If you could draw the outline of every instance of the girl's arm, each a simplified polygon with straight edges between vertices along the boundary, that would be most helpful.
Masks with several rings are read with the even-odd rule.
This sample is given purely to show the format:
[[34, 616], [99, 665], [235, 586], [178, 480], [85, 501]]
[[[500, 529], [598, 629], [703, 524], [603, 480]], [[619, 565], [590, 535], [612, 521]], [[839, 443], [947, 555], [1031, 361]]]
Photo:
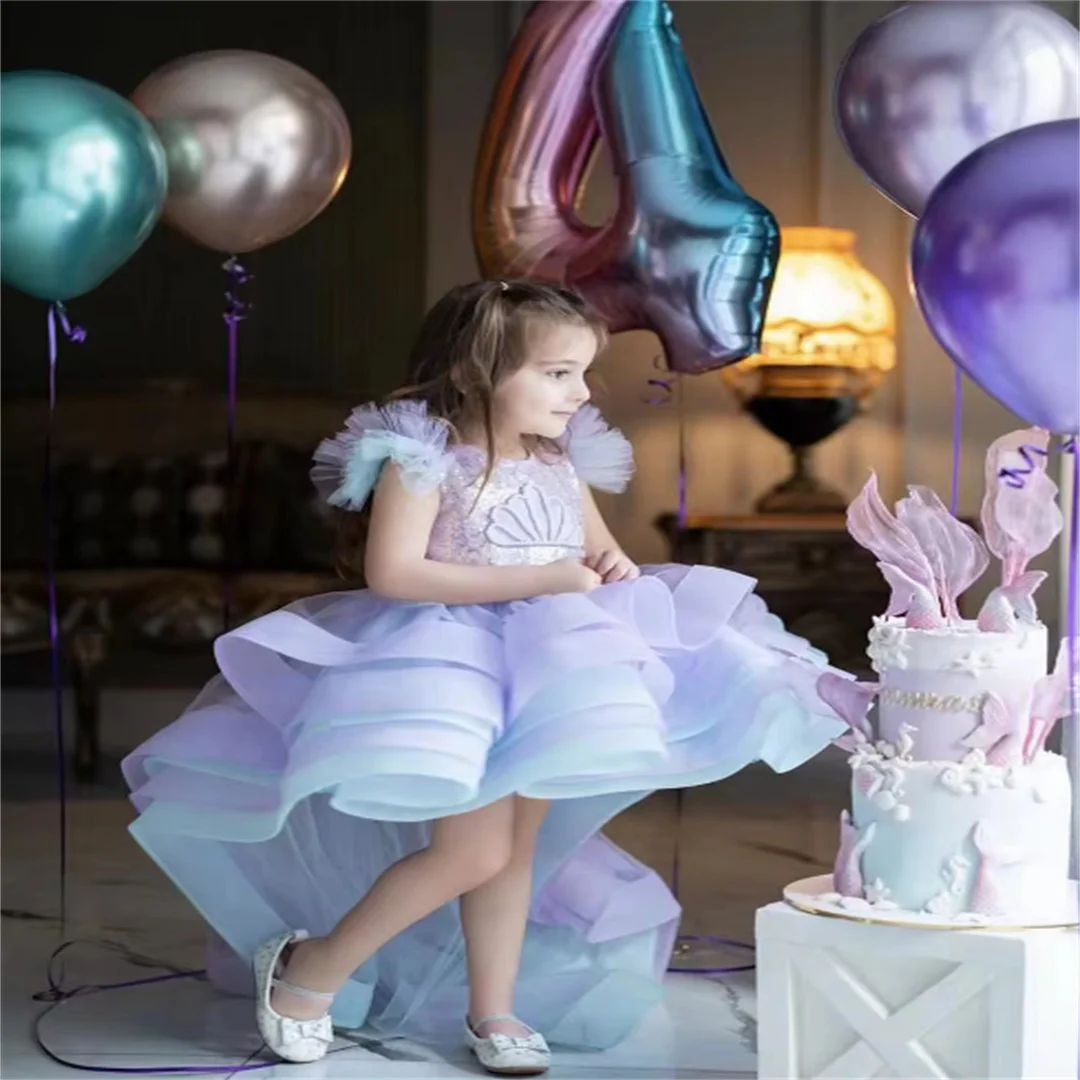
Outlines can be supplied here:
[[403, 485], [398, 465], [387, 462], [375, 487], [364, 564], [367, 583], [377, 593], [389, 599], [444, 604], [471, 604], [509, 602], [553, 593], [587, 591], [601, 582], [599, 576], [578, 561], [565, 560], [545, 566], [500, 567], [496, 566], [471, 566], [437, 562], [426, 557], [431, 532], [439, 507], [440, 495], [437, 489], [422, 493], [411, 492]]
[[586, 564], [598, 573], [606, 584], [640, 577], [640, 570], [624, 553], [605, 522], [590, 488], [582, 483], [582, 492], [584, 507]]

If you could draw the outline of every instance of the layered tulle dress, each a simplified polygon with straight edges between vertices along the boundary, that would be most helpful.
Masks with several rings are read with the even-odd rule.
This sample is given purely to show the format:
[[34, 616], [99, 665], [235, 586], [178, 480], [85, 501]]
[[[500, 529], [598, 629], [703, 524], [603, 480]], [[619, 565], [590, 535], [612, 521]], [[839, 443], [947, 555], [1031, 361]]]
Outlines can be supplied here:
[[[473, 809], [515, 793], [552, 802], [538, 839], [531, 907], [515, 1007], [554, 1044], [600, 1049], [620, 1041], [660, 996], [681, 909], [659, 876], [603, 838], [602, 825], [653, 790], [717, 782], [758, 759], [783, 773], [820, 751], [846, 727], [815, 692], [826, 659], [769, 613], [747, 577], [714, 567], [646, 566], [640, 578], [595, 589], [510, 603], [455, 606], [387, 600], [367, 590], [337, 592], [298, 602], [224, 634], [214, 645], [220, 673], [177, 720], [130, 754], [123, 767], [138, 812], [132, 834], [205, 918], [239, 965], [267, 938], [289, 928], [325, 934], [390, 864], [427, 844], [433, 820]], [[584, 553], [582, 484], [610, 491], [623, 489], [634, 467], [629, 443], [588, 405], [572, 420], [560, 452], [498, 462], [485, 482], [486, 460], [476, 448], [451, 444], [446, 426], [408, 402], [355, 409], [345, 431], [319, 448], [312, 477], [330, 504], [357, 509], [365, 503], [386, 461], [396, 462], [407, 487], [441, 492], [428, 557], [455, 564], [537, 565]], [[397, 937], [355, 973], [332, 1006], [336, 1025], [429, 1040], [458, 1036], [467, 1001], [465, 956], [457, 905], [452, 902]]]

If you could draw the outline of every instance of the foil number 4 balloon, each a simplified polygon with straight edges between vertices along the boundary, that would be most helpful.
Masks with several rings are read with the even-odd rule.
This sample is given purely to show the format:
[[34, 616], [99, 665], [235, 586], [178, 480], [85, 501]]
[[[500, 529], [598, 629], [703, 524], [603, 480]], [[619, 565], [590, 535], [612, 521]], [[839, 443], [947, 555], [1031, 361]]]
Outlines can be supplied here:
[[[779, 231], [772, 213], [741, 190], [725, 163], [694, 85], [668, 6], [658, 0], [541, 0], [525, 19], [498, 87], [480, 147], [473, 190], [473, 236], [484, 275], [534, 277], [574, 285], [605, 316], [612, 331], [648, 329], [659, 335], [671, 370], [693, 374], [722, 367], [757, 352], [779, 253]], [[607, 144], [618, 183], [618, 207], [609, 221], [599, 228], [584, 224], [575, 212], [599, 138]]]

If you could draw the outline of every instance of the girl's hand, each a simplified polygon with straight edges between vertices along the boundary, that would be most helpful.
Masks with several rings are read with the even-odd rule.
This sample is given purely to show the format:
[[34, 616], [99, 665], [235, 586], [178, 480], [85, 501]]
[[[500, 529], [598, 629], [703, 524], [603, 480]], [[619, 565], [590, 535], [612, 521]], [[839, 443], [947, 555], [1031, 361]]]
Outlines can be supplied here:
[[602, 582], [600, 575], [579, 559], [567, 558], [546, 565], [542, 569], [545, 579], [546, 592], [550, 594], [565, 593], [587, 593], [600, 586]]
[[621, 581], [633, 580], [640, 577], [640, 569], [626, 555], [619, 547], [612, 547], [586, 556], [585, 564], [597, 573], [604, 584], [610, 584]]

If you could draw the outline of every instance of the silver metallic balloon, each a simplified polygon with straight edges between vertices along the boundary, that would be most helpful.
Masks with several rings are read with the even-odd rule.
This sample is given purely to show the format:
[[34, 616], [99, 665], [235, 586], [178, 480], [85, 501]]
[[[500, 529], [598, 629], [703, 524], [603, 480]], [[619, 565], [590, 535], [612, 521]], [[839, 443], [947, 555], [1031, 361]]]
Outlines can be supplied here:
[[950, 169], [976, 149], [1005, 134], [1031, 125], [1080, 116], [1080, 32], [1067, 20], [1040, 4], [1002, 0], [993, 3], [980, 0], [922, 0], [901, 6], [872, 24], [857, 40], [843, 63], [836, 83], [834, 104], [838, 129], [854, 161], [886, 196], [915, 217], [920, 215], [932, 190]]
[[258, 52], [225, 50], [191, 55], [167, 64], [144, 80], [131, 97], [135, 105], [152, 120], [165, 147], [169, 165], [169, 188], [163, 219], [195, 242], [219, 251], [236, 254], [254, 250], [288, 236], [312, 220], [331, 201], [345, 179], [352, 151], [348, 121], [338, 100], [318, 79], [291, 62]]

